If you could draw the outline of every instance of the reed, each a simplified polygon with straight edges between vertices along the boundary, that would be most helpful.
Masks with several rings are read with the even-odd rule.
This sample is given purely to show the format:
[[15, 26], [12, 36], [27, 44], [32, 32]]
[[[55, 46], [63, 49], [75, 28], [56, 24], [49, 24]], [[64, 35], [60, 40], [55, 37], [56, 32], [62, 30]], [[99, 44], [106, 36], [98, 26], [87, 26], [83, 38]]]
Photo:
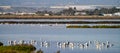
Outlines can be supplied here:
[[120, 28], [120, 25], [115, 25], [111, 26], [105, 25], [99, 25], [93, 26], [85, 25], [81, 26], [73, 25], [68, 25], [70, 26], [66, 26], [66, 28]]

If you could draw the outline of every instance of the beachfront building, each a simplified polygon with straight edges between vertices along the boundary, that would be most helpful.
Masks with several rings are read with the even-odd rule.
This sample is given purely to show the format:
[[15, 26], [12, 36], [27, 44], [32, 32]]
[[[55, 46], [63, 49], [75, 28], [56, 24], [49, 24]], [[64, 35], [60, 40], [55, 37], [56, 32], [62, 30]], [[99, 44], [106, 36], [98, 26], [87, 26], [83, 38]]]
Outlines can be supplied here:
[[75, 12], [74, 16], [75, 14], [75, 16], [82, 15], [87, 15], [87, 13], [85, 12]]
[[120, 16], [120, 12], [117, 12], [112, 15], [116, 16]]
[[36, 13], [32, 13], [22, 12], [0, 12], [0, 15], [36, 15]]
[[96, 6], [88, 5], [66, 5], [64, 6], [51, 6], [50, 8], [63, 9], [67, 9], [76, 7], [76, 10], [91, 10], [96, 9]]
[[23, 15], [27, 13], [23, 12], [21, 13], [15, 13], [15, 15]]
[[2, 12], [0, 12], [0, 15], [2, 15]]
[[48, 13], [44, 14], [44, 16], [50, 16], [50, 14], [46, 14]]
[[113, 16], [113, 14], [103, 14], [103, 16]]
[[15, 15], [36, 15], [36, 13], [30, 13], [23, 12], [19, 13], [15, 13]]
[[0, 15], [12, 15], [16, 13], [13, 12], [0, 12]]
[[0, 8], [6, 9], [10, 9], [12, 7], [10, 6], [0, 6]]

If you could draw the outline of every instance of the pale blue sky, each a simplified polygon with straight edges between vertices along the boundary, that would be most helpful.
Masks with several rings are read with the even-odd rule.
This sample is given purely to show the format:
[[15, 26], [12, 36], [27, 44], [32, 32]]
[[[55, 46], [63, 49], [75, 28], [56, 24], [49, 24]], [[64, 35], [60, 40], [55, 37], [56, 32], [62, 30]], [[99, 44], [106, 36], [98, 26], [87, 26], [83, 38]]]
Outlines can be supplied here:
[[0, 0], [0, 5], [5, 5], [18, 6], [46, 6], [59, 5], [63, 5], [74, 4], [87, 5], [119, 5], [120, 1], [120, 0]]

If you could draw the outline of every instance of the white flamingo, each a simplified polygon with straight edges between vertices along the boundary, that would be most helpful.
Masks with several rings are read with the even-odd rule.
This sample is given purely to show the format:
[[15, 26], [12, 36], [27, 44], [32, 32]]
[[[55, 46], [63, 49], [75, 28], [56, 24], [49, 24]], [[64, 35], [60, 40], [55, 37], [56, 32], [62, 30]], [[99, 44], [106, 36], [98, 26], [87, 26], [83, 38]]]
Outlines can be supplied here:
[[18, 41], [14, 40], [13, 43], [15, 45], [18, 43], [16, 42]]
[[24, 44], [24, 40], [20, 40], [19, 43], [20, 44]]
[[84, 44], [79, 44], [80, 49], [81, 48], [84, 48]]

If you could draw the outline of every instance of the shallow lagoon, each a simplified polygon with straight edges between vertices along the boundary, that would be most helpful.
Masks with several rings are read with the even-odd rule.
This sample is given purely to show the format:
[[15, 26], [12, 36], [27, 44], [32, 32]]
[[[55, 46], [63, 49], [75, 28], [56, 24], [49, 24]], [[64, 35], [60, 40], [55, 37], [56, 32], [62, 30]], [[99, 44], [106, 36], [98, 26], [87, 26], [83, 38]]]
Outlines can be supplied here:
[[[18, 40], [16, 41], [23, 40], [28, 41], [32, 40], [36, 40], [37, 42], [38, 43], [34, 45], [37, 47], [37, 50], [41, 49], [46, 53], [54, 53], [58, 50], [62, 51], [60, 52], [63, 53], [114, 53], [112, 52], [116, 53], [120, 53], [120, 38], [119, 40], [120, 36], [120, 28], [110, 28], [112, 29], [108, 28], [107, 29], [93, 28], [71, 28], [67, 29], [65, 24], [1, 24], [0, 27], [0, 41], [4, 43], [6, 45], [8, 45], [8, 40]], [[64, 42], [68, 41], [73, 42], [76, 44], [79, 43], [77, 42], [84, 43], [90, 41], [94, 42], [95, 41], [97, 40], [101, 42], [105, 42], [108, 41], [113, 44], [115, 45], [109, 48], [105, 48], [97, 49], [94, 44], [95, 43], [93, 43], [87, 48], [81, 48], [76, 45], [73, 48], [68, 47], [64, 48], [57, 47], [56, 42]], [[50, 42], [50, 46], [49, 47], [45, 47], [40, 45], [40, 41], [41, 42], [44, 41]]]

